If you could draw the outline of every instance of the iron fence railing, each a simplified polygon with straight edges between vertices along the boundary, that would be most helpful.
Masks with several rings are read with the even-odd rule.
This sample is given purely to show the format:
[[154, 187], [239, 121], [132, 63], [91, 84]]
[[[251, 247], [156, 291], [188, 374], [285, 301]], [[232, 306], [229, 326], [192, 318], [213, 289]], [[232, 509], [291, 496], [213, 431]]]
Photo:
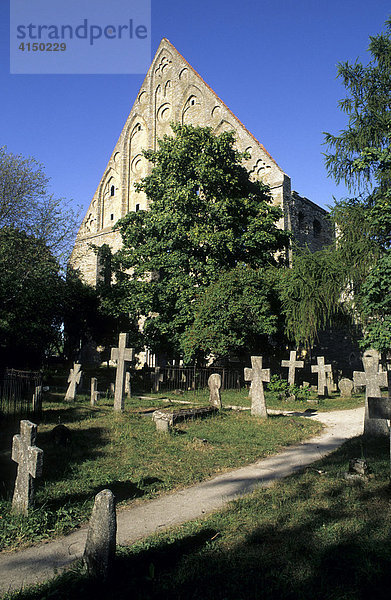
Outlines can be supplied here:
[[24, 371], [13, 369], [6, 369], [0, 376], [0, 411], [5, 415], [17, 417], [27, 415], [35, 411], [40, 410], [40, 400], [34, 402], [34, 394], [37, 394], [37, 388], [42, 389], [42, 373], [38, 371]]

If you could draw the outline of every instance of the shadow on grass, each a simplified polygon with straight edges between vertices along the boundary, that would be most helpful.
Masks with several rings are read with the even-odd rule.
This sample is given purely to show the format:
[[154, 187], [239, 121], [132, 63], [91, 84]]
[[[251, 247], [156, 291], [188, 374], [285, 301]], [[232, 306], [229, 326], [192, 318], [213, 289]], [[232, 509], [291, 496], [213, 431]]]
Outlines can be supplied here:
[[[388, 476], [389, 449], [387, 440], [367, 440], [358, 437], [304, 473], [294, 475], [271, 490], [260, 491], [231, 505], [227, 511], [210, 516], [206, 521], [185, 525], [183, 529], [156, 537], [142, 545], [119, 549], [112, 575], [104, 585], [88, 581], [80, 569], [64, 575], [34, 592], [22, 592], [19, 600], [37, 600], [42, 598], [98, 600], [106, 598], [146, 600], [176, 599], [181, 600], [266, 600], [388, 600], [390, 596], [391, 576], [391, 497]], [[361, 482], [347, 482], [343, 476], [349, 459], [363, 454], [373, 468], [376, 478]]]

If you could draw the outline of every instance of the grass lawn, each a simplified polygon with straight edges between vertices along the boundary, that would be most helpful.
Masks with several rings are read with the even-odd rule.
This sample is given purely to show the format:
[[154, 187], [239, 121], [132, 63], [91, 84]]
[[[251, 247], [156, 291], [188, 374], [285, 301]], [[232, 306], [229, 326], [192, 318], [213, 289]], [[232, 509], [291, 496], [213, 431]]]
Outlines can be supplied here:
[[[42, 478], [36, 480], [36, 505], [27, 518], [10, 514], [11, 502], [16, 466], [10, 458], [12, 434], [17, 433], [18, 422], [8, 429], [8, 437], [4, 427], [0, 455], [0, 549], [11, 549], [70, 531], [89, 518], [93, 499], [97, 492], [109, 486], [120, 503], [140, 501], [174, 489], [190, 485], [220, 472], [253, 462], [260, 458], [277, 452], [283, 447], [295, 443], [318, 432], [321, 424], [305, 419], [277, 416], [264, 420], [253, 417], [247, 412], [224, 411], [213, 417], [178, 424], [173, 433], [168, 435], [157, 433], [151, 418], [137, 412], [140, 407], [158, 407], [165, 404], [159, 400], [140, 400], [133, 398], [127, 401], [124, 414], [113, 413], [112, 401], [101, 400], [97, 407], [91, 407], [86, 398], [67, 404], [60, 400], [63, 396], [53, 394], [45, 401], [42, 421], [38, 425], [37, 445], [44, 450], [44, 470]], [[71, 443], [65, 447], [55, 445], [51, 431], [60, 421], [71, 430]]]
[[[156, 535], [127, 548], [118, 548], [113, 574], [107, 583], [97, 585], [87, 580], [80, 564], [53, 582], [9, 597], [30, 600], [50, 598], [73, 600], [79, 598], [99, 600], [105, 598], [145, 600], [169, 599], [186, 600], [260, 600], [388, 600], [390, 596], [391, 572], [391, 495], [389, 483], [389, 446], [387, 438], [379, 439], [355, 438], [328, 457], [312, 465], [303, 472], [293, 475], [265, 490], [260, 489], [247, 497], [231, 503], [224, 509], [208, 517]], [[349, 458], [366, 457], [374, 475], [369, 480], [353, 482], [345, 480], [343, 474], [347, 470]]]
[[[266, 391], [265, 396], [267, 407], [274, 410], [291, 411], [304, 411], [310, 407], [320, 412], [351, 409], [364, 405], [365, 396], [362, 394], [356, 394], [349, 398], [340, 397], [338, 393], [332, 393], [330, 398], [318, 399], [315, 393], [310, 398], [310, 402], [305, 401], [280, 399], [275, 392]], [[196, 404], [204, 404], [208, 402], [209, 394], [209, 390], [187, 391], [180, 395], [168, 392], [164, 392], [157, 394], [149, 394], [148, 397], [160, 399], [167, 398], [178, 401], [179, 400], [192, 402]], [[240, 390], [228, 390], [220, 392], [223, 406], [232, 406], [237, 405], [245, 407], [251, 407], [251, 401], [247, 389], [243, 388]]]

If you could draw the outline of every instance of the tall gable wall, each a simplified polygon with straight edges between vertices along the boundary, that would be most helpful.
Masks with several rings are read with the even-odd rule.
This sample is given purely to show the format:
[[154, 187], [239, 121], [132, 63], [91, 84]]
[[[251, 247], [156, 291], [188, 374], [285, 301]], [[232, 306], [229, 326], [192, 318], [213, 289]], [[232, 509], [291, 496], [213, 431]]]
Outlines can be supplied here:
[[114, 223], [128, 212], [147, 208], [147, 200], [144, 194], [135, 191], [134, 183], [149, 173], [150, 166], [142, 154], [142, 149], [156, 149], [158, 139], [165, 134], [172, 134], [171, 122], [212, 127], [216, 134], [226, 131], [235, 131], [237, 150], [249, 152], [250, 158], [243, 163], [254, 178], [262, 180], [270, 186], [274, 203], [282, 208], [284, 215], [279, 224], [281, 228], [292, 229], [292, 201], [289, 178], [269, 154], [177, 51], [168, 40], [163, 39], [142, 85], [81, 226], [77, 238], [71, 261], [74, 267], [79, 269], [87, 282], [94, 285], [97, 280], [99, 268], [99, 257], [90, 249], [92, 244], [99, 247], [106, 243], [115, 251], [121, 247], [121, 235], [111, 230]]

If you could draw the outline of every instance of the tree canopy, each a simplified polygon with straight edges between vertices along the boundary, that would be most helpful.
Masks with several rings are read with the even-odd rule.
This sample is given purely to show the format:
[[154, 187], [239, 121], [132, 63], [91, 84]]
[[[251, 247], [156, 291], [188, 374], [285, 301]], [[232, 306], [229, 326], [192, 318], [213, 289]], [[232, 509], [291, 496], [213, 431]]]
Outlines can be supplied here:
[[[338, 73], [347, 91], [347, 97], [339, 103], [348, 118], [347, 128], [336, 135], [325, 133], [325, 142], [329, 148], [325, 156], [327, 172], [338, 182], [343, 181], [355, 196], [338, 201], [332, 208], [331, 215], [337, 227], [337, 238], [335, 246], [311, 255], [296, 257], [293, 272], [285, 275], [288, 286], [283, 294], [283, 303], [290, 335], [302, 343], [311, 343], [317, 332], [335, 317], [347, 310], [350, 314], [352, 321], [361, 323], [364, 335], [362, 347], [372, 346], [383, 352], [391, 350], [391, 315], [390, 294], [386, 290], [386, 281], [389, 274], [391, 243], [391, 153], [390, 145], [391, 125], [391, 20], [388, 20], [385, 32], [370, 38], [369, 50], [371, 58], [367, 65], [345, 62], [338, 65]], [[309, 273], [317, 272], [317, 278], [310, 277], [302, 281], [301, 273], [305, 265]], [[304, 304], [299, 303], [303, 288], [307, 290]]]
[[123, 247], [113, 259], [117, 282], [113, 289], [118, 304], [118, 296], [122, 298], [119, 309], [144, 318], [144, 334], [146, 344], [155, 350], [180, 353], [183, 332], [193, 324], [196, 297], [223, 274], [242, 263], [256, 269], [283, 262], [283, 252], [289, 241], [289, 235], [277, 227], [277, 220], [282, 217], [281, 209], [272, 205], [268, 187], [259, 181], [252, 181], [242, 163], [244, 156], [235, 149], [233, 132], [215, 136], [210, 128], [194, 127], [190, 125], [172, 125], [174, 136], [164, 136], [157, 150], [143, 152], [153, 167], [151, 173], [135, 186], [137, 190], [146, 194], [150, 209], [130, 213], [116, 225], [122, 234]]

